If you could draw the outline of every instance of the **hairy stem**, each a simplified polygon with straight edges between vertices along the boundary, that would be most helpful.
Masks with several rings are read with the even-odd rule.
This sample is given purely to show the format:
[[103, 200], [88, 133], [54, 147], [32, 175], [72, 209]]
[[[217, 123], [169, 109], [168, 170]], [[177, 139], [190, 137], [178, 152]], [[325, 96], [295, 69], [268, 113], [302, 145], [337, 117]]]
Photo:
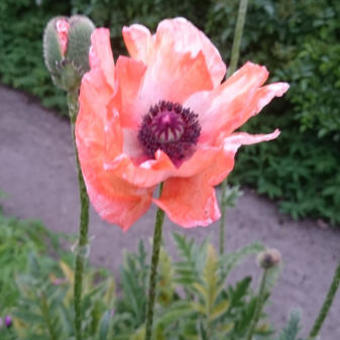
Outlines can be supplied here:
[[242, 38], [243, 30], [245, 22], [246, 14], [247, 10], [248, 0], [240, 0], [239, 5], [238, 15], [236, 24], [232, 47], [231, 58], [229, 66], [227, 73], [227, 77], [231, 76], [235, 71], [236, 70], [239, 58], [241, 42]]
[[[151, 263], [151, 268], [149, 281], [149, 285], [148, 300], [146, 312], [146, 325], [145, 340], [152, 340], [152, 327], [153, 321], [154, 307], [156, 295], [156, 288], [157, 270], [159, 259], [160, 248], [162, 239], [162, 229], [164, 218], [164, 211], [158, 207], [156, 218], [153, 239], [153, 245]], [[161, 194], [163, 185], [160, 185], [159, 195]]]
[[46, 325], [47, 330], [49, 334], [50, 340], [56, 340], [58, 339], [56, 331], [53, 320], [51, 320], [51, 317], [47, 300], [45, 293], [42, 293], [40, 297], [41, 303], [41, 309], [42, 315]]
[[246, 340], [251, 340], [261, 315], [262, 310], [264, 303], [265, 296], [266, 290], [266, 283], [268, 271], [270, 269], [264, 269], [263, 274], [261, 280], [258, 296], [255, 309], [254, 316], [250, 324], [247, 335]]
[[226, 195], [227, 179], [226, 179], [222, 182], [221, 187], [221, 217], [220, 221], [219, 240], [219, 251], [221, 255], [224, 253], [225, 239], [225, 224], [226, 208], [226, 204], [225, 199], [226, 201]]
[[325, 299], [318, 316], [315, 321], [309, 336], [312, 339], [316, 338], [323, 324], [323, 323], [327, 316], [336, 294], [338, 288], [340, 283], [340, 263], [339, 263], [335, 271], [332, 282], [329, 289]]
[[[240, 48], [245, 21], [247, 9], [248, 0], [240, 0], [237, 20], [235, 30], [233, 41], [231, 56], [230, 64], [227, 73], [227, 78], [231, 76], [235, 71], [237, 67], [240, 52]], [[220, 254], [224, 254], [225, 229], [225, 220], [226, 210], [225, 193], [227, 184], [227, 180], [223, 180], [221, 187], [221, 218], [220, 223], [219, 244], [219, 248]]]
[[67, 97], [68, 101], [68, 105], [71, 124], [72, 135], [74, 146], [78, 176], [78, 181], [80, 200], [81, 205], [80, 209], [80, 220], [78, 240], [76, 251], [75, 276], [74, 287], [74, 300], [75, 324], [76, 340], [82, 340], [82, 317], [81, 302], [83, 279], [83, 273], [87, 255], [88, 237], [89, 207], [89, 201], [79, 162], [78, 154], [76, 146], [75, 133], [75, 123], [78, 110], [78, 89], [72, 92], [69, 92]]

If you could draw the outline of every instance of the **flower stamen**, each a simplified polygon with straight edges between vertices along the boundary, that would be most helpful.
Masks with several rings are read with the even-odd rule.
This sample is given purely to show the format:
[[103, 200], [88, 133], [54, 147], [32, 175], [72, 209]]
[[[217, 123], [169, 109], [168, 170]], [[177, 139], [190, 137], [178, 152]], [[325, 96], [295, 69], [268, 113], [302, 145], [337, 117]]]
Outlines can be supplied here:
[[179, 167], [183, 161], [190, 157], [194, 153], [197, 142], [200, 135], [201, 128], [198, 119], [198, 115], [193, 112], [188, 108], [184, 109], [180, 104], [167, 101], [160, 101], [159, 103], [151, 107], [148, 112], [143, 118], [140, 130], [139, 129], [138, 138], [143, 148], [146, 155], [151, 158], [154, 158], [155, 152], [160, 149], [166, 153], [173, 162], [175, 166]]

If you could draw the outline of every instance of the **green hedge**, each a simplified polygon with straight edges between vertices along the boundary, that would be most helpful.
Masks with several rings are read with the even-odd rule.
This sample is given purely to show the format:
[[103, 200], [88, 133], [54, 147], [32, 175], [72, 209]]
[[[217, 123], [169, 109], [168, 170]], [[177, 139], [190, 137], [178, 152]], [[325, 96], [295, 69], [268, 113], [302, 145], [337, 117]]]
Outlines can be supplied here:
[[[338, 155], [340, 144], [340, 98], [339, 94], [340, 78], [340, 2], [336, 0], [250, 0], [249, 3], [241, 56], [241, 63], [250, 60], [266, 65], [271, 73], [271, 81], [288, 81], [292, 85], [284, 99], [276, 101], [262, 114], [251, 121], [244, 129], [264, 132], [279, 127], [283, 132], [277, 141], [246, 148], [239, 153], [237, 166], [231, 180], [255, 186], [258, 191], [278, 200], [282, 209], [297, 218], [307, 216], [324, 218], [335, 224], [340, 224], [340, 210], [335, 208], [340, 206], [340, 160]], [[53, 87], [42, 61], [41, 40], [43, 28], [50, 17], [58, 14], [83, 13], [90, 16], [97, 25], [111, 27], [111, 36], [116, 56], [124, 51], [121, 35], [121, 26], [136, 22], [140, 22], [154, 29], [161, 18], [184, 15], [209, 34], [227, 61], [230, 53], [239, 0], [176, 0], [172, 1], [160, 0], [105, 0], [41, 1], [25, 0], [3, 0], [0, 4], [0, 73], [1, 81], [12, 86], [26, 90], [41, 98], [44, 105], [64, 110], [65, 106], [64, 96]]]
[[42, 37], [44, 28], [48, 20], [52, 17], [61, 13], [66, 15], [70, 10], [67, 1], [42, 1], [42, 5], [37, 5], [38, 1], [28, 0], [4, 0], [0, 2], [0, 78], [1, 82], [26, 91], [40, 98], [46, 107], [53, 107], [58, 109], [65, 114], [66, 110], [64, 94], [52, 85], [49, 74], [43, 63], [42, 56]]

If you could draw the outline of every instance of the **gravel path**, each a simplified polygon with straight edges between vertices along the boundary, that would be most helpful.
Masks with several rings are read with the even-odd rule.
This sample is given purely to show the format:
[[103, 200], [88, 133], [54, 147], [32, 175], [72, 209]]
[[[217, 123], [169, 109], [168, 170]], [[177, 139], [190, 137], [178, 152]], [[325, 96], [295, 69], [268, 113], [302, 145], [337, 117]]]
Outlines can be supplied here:
[[[74, 233], [77, 229], [77, 219], [79, 208], [76, 177], [69, 125], [67, 121], [44, 109], [33, 99], [19, 92], [0, 86], [0, 189], [8, 193], [8, 197], [0, 201], [5, 213], [24, 218], [39, 218], [51, 230]], [[303, 311], [304, 335], [310, 328], [330, 283], [337, 261], [340, 257], [340, 232], [321, 227], [314, 221], [296, 222], [278, 212], [274, 204], [246, 189], [236, 208], [228, 210], [226, 219], [228, 226], [226, 248], [235, 249], [254, 240], [259, 240], [271, 247], [276, 247], [281, 251], [285, 265], [273, 295], [272, 305], [267, 308], [273, 322], [282, 325], [292, 307], [300, 307]], [[131, 251], [136, 249], [139, 238], [148, 240], [152, 234], [155, 209], [153, 208], [125, 234], [118, 227], [109, 225], [101, 220], [94, 211], [91, 211], [90, 232], [93, 237], [91, 252], [91, 259], [94, 264], [109, 267], [116, 274], [122, 259], [122, 248]], [[340, 340], [340, 293], [339, 293], [321, 333], [321, 340]], [[184, 231], [188, 235], [200, 239], [209, 235], [217, 246], [218, 224], [206, 228], [200, 228]], [[164, 230], [166, 242], [169, 246], [172, 253], [171, 231], [183, 231], [166, 219]], [[238, 276], [251, 272], [255, 277], [256, 282], [259, 271], [253, 263], [248, 263], [234, 275]]]

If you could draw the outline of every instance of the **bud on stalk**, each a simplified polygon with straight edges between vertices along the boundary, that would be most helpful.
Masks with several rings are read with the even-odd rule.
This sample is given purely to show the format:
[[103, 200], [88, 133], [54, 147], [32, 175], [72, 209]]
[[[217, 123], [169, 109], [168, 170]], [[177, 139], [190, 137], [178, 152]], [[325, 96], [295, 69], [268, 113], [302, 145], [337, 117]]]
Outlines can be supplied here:
[[53, 81], [55, 85], [67, 91], [71, 91], [77, 89], [80, 85], [81, 78], [89, 69], [89, 62], [88, 55], [91, 42], [91, 35], [95, 27], [91, 20], [84, 16], [76, 15], [70, 18], [61, 16], [51, 19], [47, 25], [44, 34], [43, 41], [44, 61], [51, 75]]
[[273, 249], [268, 249], [260, 253], [257, 258], [257, 261], [260, 267], [262, 267], [264, 269], [268, 269], [278, 265], [281, 261], [281, 256], [280, 252], [276, 249], [272, 248]]

